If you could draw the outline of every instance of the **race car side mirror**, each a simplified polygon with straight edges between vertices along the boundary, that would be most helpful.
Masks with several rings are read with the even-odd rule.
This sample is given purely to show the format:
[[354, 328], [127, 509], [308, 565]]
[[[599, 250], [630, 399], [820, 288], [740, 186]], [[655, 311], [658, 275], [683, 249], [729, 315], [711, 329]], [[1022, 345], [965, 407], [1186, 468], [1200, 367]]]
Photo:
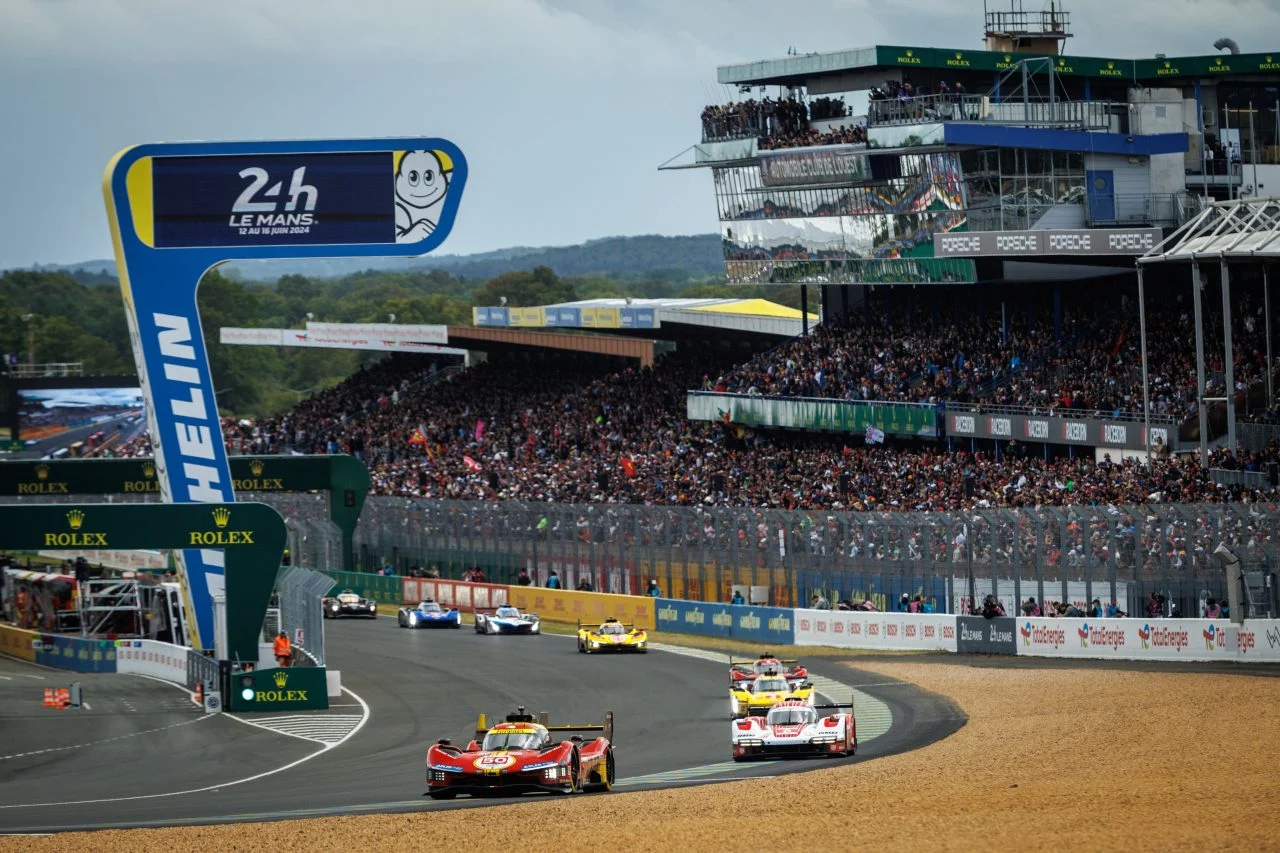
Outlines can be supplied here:
[[451, 745], [451, 740], [448, 738], [442, 738], [437, 741], [438, 745], [445, 746]]
[[570, 739], [574, 744], [579, 744], [583, 742], [583, 737], [580, 735], [573, 735]]

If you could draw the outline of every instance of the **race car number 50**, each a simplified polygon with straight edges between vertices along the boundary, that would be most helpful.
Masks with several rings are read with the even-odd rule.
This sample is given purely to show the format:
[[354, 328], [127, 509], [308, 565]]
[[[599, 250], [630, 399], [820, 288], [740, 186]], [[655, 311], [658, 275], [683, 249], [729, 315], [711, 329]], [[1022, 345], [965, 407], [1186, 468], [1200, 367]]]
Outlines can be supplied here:
[[484, 756], [477, 760], [476, 765], [488, 768], [501, 768], [509, 766], [515, 762], [514, 757], [502, 754]]

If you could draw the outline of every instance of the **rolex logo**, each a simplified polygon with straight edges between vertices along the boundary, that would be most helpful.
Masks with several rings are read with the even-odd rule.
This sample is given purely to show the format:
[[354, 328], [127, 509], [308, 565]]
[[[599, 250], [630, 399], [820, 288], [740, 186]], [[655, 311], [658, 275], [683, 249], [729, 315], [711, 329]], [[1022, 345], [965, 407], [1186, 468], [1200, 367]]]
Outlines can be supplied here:
[[277, 688], [282, 689], [286, 687], [288, 678], [287, 672], [282, 671], [277, 671], [273, 676], [273, 680]]
[[255, 459], [250, 462], [250, 470], [255, 477], [261, 476], [265, 467], [263, 461]]
[[229, 521], [230, 514], [230, 510], [225, 507], [218, 507], [211, 512], [216, 526], [221, 529], [226, 527]]
[[71, 530], [78, 530], [82, 527], [85, 516], [84, 512], [77, 509], [73, 509], [66, 514]]
[[961, 52], [956, 52], [955, 54], [955, 58], [958, 59], [962, 59], [963, 57], [963, 53]]
[[1007, 63], [1011, 62], [1012, 57], [1009, 55], [1004, 55], [1003, 62]]
[[150, 461], [143, 463], [142, 469], [145, 477], [149, 479], [154, 478], [156, 471], [155, 464]]
[[45, 464], [42, 463], [37, 465], [35, 469], [38, 480], [47, 480], [49, 473], [49, 467]]

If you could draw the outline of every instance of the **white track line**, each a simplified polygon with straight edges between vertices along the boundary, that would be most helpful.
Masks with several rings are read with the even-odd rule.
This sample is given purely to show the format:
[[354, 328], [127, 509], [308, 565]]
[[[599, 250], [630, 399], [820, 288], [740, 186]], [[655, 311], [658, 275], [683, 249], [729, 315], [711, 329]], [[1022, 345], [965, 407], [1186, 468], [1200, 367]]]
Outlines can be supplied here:
[[0, 761], [45, 754], [77, 749], [109, 743], [189, 725], [199, 722], [209, 717], [195, 717], [185, 721], [165, 726], [85, 743], [43, 749], [27, 752], [0, 756]]
[[[289, 770], [306, 762], [344, 743], [356, 734], [368, 721], [371, 715], [367, 705], [362, 698], [344, 686], [341, 690], [357, 700], [364, 710], [364, 720], [340, 741], [327, 745], [310, 754], [281, 767], [236, 780], [193, 789], [155, 794], [104, 798], [74, 801], [8, 805], [0, 805], [0, 810], [20, 808], [52, 807], [132, 801], [205, 793], [251, 782]], [[237, 720], [248, 725], [256, 725], [229, 714], [208, 716], [222, 716]]]

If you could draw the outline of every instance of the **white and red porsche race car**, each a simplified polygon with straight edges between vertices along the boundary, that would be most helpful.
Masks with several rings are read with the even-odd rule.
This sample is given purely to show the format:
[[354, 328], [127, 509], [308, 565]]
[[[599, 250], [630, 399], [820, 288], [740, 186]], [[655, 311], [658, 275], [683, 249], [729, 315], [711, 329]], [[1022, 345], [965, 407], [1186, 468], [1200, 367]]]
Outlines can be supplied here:
[[[750, 717], [732, 722], [732, 754], [735, 762], [763, 758], [826, 757], [848, 756], [856, 753], [857, 745], [856, 721], [852, 701], [848, 704], [810, 705], [800, 700], [786, 700], [772, 707], [765, 716]], [[822, 712], [834, 712], [823, 716]]]

